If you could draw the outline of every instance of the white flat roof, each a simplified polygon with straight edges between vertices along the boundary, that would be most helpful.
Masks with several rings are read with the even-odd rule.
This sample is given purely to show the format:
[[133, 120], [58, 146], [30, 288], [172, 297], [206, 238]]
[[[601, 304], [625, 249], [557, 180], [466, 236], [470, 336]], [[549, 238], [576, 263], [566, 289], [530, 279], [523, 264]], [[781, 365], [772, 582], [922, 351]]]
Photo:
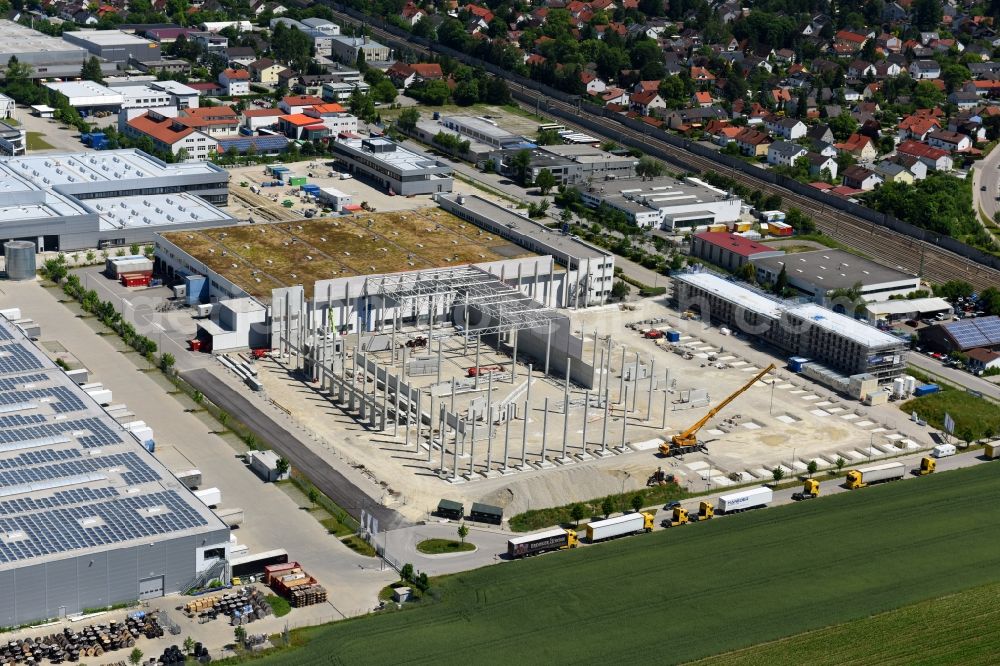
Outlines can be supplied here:
[[868, 303], [866, 307], [872, 314], [903, 314], [915, 312], [953, 311], [952, 305], [942, 298], [931, 297], [907, 300], [896, 300]]
[[[441, 166], [435, 158], [412, 151], [387, 139], [374, 137], [367, 139], [341, 139], [340, 142], [356, 150], [363, 151], [370, 159], [388, 164], [401, 172], [414, 171], [420, 171]], [[372, 145], [396, 145], [394, 150], [383, 152], [373, 152], [367, 149], [365, 143]]]
[[870, 347], [876, 347], [884, 345], [901, 345], [901, 339], [880, 330], [866, 323], [835, 312], [813, 303], [808, 303], [788, 308], [788, 312], [809, 321], [815, 325]]
[[203, 223], [207, 221], [228, 222], [232, 220], [220, 210], [196, 196], [186, 193], [177, 194], [145, 195], [86, 200], [86, 204], [94, 209], [100, 216], [100, 230], [105, 231], [128, 228], [139, 228], [190, 223]]
[[92, 31], [76, 31], [72, 32], [73, 38], [82, 40], [93, 44], [103, 46], [134, 45], [143, 45], [150, 44], [152, 41], [130, 34], [115, 30], [94, 30]]
[[50, 186], [72, 183], [97, 182], [184, 175], [216, 174], [218, 169], [209, 163], [199, 162], [165, 164], [132, 149], [106, 151], [34, 155], [0, 158], [0, 165], [30, 180]]
[[10, 54], [34, 52], [65, 52], [69, 56], [77, 55], [82, 59], [88, 53], [85, 49], [77, 45], [71, 44], [61, 39], [49, 36], [37, 31], [9, 20], [3, 19], [0, 23], [0, 54]]
[[110, 88], [91, 81], [66, 81], [45, 83], [45, 87], [60, 93], [69, 99], [71, 103], [76, 98], [92, 98], [99, 99], [101, 104], [121, 104], [123, 94]]
[[199, 95], [199, 91], [179, 82], [170, 80], [164, 80], [162, 81], [150, 82], [150, 85], [154, 87], [171, 93], [176, 95], [195, 96]]
[[730, 281], [710, 272], [679, 273], [676, 278], [684, 282], [691, 284], [708, 292], [719, 296], [745, 309], [773, 319], [780, 319], [782, 308], [781, 303], [771, 299], [738, 283]]

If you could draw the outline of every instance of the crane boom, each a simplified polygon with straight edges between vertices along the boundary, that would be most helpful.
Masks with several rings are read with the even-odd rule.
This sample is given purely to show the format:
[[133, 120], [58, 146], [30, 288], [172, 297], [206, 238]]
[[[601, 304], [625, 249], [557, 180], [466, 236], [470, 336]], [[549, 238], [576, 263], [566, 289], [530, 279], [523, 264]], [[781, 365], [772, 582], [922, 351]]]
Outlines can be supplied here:
[[762, 370], [743, 386], [734, 392], [712, 409], [703, 417], [680, 434], [674, 435], [669, 442], [665, 442], [658, 447], [661, 454], [668, 455], [692, 451], [698, 448], [697, 433], [704, 425], [729, 404], [776, 367], [773, 363]]

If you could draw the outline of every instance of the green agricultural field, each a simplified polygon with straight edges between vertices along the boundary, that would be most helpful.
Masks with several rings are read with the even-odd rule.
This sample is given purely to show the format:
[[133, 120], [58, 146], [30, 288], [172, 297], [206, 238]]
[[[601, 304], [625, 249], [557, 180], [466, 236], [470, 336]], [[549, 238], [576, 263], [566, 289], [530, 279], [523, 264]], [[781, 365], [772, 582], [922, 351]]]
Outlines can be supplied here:
[[[1000, 463], [996, 463], [875, 487], [794, 505], [784, 506], [490, 567], [435, 580], [419, 609], [353, 619], [303, 631], [294, 638], [307, 644], [295, 652], [278, 653], [259, 662], [266, 664], [468, 663], [685, 662], [850, 621], [1000, 580]], [[971, 656], [996, 642], [985, 638], [981, 644], [966, 644], [967, 663], [984, 663]], [[948, 632], [925, 624], [942, 642], [950, 639]], [[853, 663], [871, 663], [860, 651]], [[976, 623], [985, 635], [992, 624]], [[866, 642], [855, 642], [859, 650], [871, 648]]]
[[[986, 629], [1000, 623], [1000, 583], [975, 588], [953, 595], [911, 605], [868, 618], [846, 623], [694, 662], [691, 666], [838, 666], [851, 663], [865, 663], [904, 666], [918, 662], [925, 665], [985, 663], [984, 655], [1000, 654], [1000, 633]], [[865, 646], [864, 653], [858, 651], [858, 645]]]

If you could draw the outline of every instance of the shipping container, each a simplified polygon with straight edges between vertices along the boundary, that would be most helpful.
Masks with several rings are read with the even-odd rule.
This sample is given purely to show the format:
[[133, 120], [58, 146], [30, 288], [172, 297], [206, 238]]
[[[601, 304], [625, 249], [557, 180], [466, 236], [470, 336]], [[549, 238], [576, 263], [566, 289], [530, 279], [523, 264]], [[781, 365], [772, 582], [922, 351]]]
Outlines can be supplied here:
[[499, 507], [480, 503], [473, 503], [470, 515], [470, 520], [478, 522], [483, 522], [500, 525], [502, 521], [503, 510]]
[[579, 544], [575, 531], [558, 528], [535, 534], [513, 538], [508, 541], [508, 555], [511, 559], [537, 554], [548, 551], [575, 547]]
[[680, 331], [668, 331], [666, 334], [666, 338], [668, 342], [676, 343], [680, 341], [681, 335]]
[[802, 357], [795, 356], [788, 359], [788, 369], [796, 373], [801, 373], [806, 364], [810, 363], [810, 359]]
[[455, 520], [461, 520], [464, 516], [464, 505], [459, 502], [443, 499], [439, 503], [435, 514], [440, 517]]
[[940, 387], [935, 384], [928, 384], [922, 386], [916, 387], [913, 391], [913, 395], [917, 397], [930, 394], [940, 392]]
[[766, 506], [773, 498], [773, 493], [771, 489], [766, 487], [759, 487], [720, 496], [717, 505], [717, 512], [721, 514], [736, 512]]
[[654, 515], [647, 513], [633, 513], [593, 522], [586, 525], [587, 538], [591, 543], [605, 539], [642, 532], [650, 532], [653, 527]]
[[288, 184], [292, 186], [301, 186], [307, 184], [307, 178], [303, 176], [299, 176], [297, 177], [292, 177], [288, 179]]
[[905, 471], [905, 467], [903, 463], [893, 462], [861, 468], [848, 472], [847, 477], [846, 484], [849, 489], [853, 489], [860, 488], [875, 483], [889, 481], [903, 478]]

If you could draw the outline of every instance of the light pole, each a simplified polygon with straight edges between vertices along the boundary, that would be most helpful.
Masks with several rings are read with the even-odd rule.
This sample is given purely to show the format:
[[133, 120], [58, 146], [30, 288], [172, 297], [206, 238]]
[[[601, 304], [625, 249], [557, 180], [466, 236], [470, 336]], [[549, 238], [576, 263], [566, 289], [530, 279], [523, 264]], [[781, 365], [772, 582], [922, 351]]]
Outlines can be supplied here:
[[872, 456], [874, 433], [873, 431], [870, 435], [869, 457], [869, 461], [871, 460]]
[[625, 471], [625, 475], [622, 480], [622, 487], [621, 492], [620, 494], [624, 495], [624, 487], [626, 482], [630, 477], [630, 472]]
[[774, 392], [776, 381], [772, 379], [771, 385], [770, 398], [769, 415], [773, 415], [773, 404]]

